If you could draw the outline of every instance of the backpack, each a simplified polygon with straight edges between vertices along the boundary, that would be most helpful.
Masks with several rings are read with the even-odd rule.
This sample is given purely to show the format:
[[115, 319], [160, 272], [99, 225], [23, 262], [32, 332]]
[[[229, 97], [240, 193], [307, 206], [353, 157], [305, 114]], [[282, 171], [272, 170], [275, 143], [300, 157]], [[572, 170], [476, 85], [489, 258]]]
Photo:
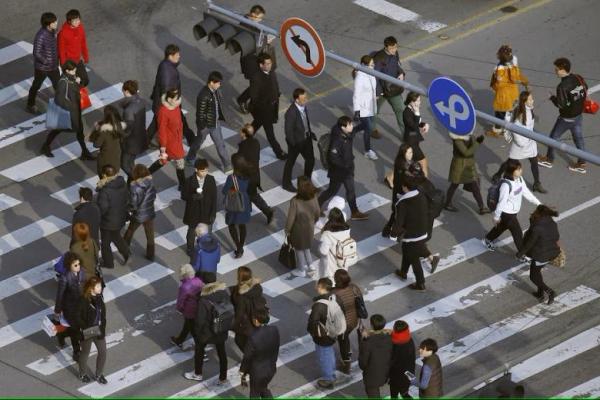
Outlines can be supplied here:
[[441, 213], [445, 203], [445, 192], [439, 189], [435, 188], [431, 191], [423, 192], [428, 202], [428, 213], [431, 220], [437, 218]]
[[65, 254], [61, 255], [61, 256], [54, 265], [53, 267], [58, 277], [64, 274], [66, 271], [64, 263]]
[[356, 242], [353, 238], [349, 237], [343, 240], [338, 240], [335, 248], [335, 252], [332, 252], [336, 260], [337, 267], [340, 268], [346, 269], [350, 266], [354, 265], [358, 261], [357, 250], [357, 246]]
[[317, 142], [321, 163], [324, 169], [329, 169], [328, 155], [330, 147], [331, 140], [331, 136], [330, 132], [325, 134], [321, 135]]
[[492, 185], [488, 189], [487, 198], [486, 200], [488, 208], [492, 211], [495, 211], [499, 200], [500, 190], [502, 183], [507, 183], [509, 187], [509, 194], [512, 190], [512, 186], [510, 181], [504, 178], [497, 178], [492, 180]]
[[211, 314], [210, 327], [210, 331], [215, 335], [226, 333], [232, 329], [235, 315], [234, 307], [229, 298], [229, 296], [223, 296], [221, 301], [215, 302], [205, 299], [212, 307], [209, 311]]
[[346, 320], [343, 311], [337, 301], [335, 295], [331, 295], [328, 299], [322, 299], [318, 300], [318, 303], [325, 304], [327, 307], [327, 316], [325, 325], [319, 323], [325, 330], [327, 336], [333, 339], [342, 334], [346, 331]]

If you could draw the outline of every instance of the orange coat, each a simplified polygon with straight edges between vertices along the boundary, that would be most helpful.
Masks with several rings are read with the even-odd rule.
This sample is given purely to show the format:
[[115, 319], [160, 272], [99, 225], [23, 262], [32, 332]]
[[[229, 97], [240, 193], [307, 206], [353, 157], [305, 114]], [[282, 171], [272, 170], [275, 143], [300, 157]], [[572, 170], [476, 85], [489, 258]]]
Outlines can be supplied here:
[[495, 92], [495, 96], [493, 104], [494, 111], [504, 112], [513, 110], [518, 100], [519, 94], [519, 84], [526, 86], [528, 85], [528, 81], [525, 75], [522, 74], [517, 64], [516, 57], [514, 57], [513, 62], [506, 65], [498, 65], [494, 70], [491, 80], [491, 87]]

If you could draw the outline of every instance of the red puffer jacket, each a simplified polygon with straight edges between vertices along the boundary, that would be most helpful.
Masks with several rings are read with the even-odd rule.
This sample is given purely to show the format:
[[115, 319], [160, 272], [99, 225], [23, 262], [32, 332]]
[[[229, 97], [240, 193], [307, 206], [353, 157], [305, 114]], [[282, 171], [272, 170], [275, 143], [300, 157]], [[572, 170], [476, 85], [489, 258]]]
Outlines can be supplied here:
[[183, 146], [183, 125], [180, 107], [181, 100], [177, 101], [177, 106], [173, 107], [166, 102], [164, 94], [161, 99], [162, 103], [159, 109], [157, 116], [158, 130], [158, 139], [160, 147], [165, 148], [169, 160], [176, 160], [181, 159], [186, 155]]
[[89, 57], [85, 32], [82, 22], [77, 28], [72, 27], [68, 22], [64, 22], [58, 34], [58, 47], [60, 64], [63, 65], [67, 60], [71, 60], [77, 63], [83, 58], [84, 63], [89, 63]]

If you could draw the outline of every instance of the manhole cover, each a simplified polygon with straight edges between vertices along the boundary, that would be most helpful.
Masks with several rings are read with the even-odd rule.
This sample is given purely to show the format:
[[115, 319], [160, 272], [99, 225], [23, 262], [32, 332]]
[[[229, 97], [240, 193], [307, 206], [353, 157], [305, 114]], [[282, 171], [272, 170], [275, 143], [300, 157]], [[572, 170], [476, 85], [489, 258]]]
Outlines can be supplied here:
[[499, 10], [505, 13], [513, 13], [517, 11], [518, 9], [517, 7], [513, 6], [507, 6], [502, 8]]

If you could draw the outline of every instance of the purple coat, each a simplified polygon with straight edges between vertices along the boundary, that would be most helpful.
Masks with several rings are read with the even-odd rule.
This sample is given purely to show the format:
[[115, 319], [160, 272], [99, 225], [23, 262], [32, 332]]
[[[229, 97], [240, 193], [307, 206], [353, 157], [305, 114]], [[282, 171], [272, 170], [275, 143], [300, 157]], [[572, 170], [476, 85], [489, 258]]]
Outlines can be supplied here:
[[186, 319], [195, 319], [196, 317], [198, 302], [198, 296], [204, 284], [197, 276], [192, 278], [187, 278], [183, 279], [179, 288], [176, 306], [177, 311], [181, 312]]
[[37, 33], [34, 40], [33, 52], [34, 60], [34, 68], [43, 71], [51, 71], [58, 70], [57, 39], [55, 33], [50, 31], [46, 28], [42, 27]]

